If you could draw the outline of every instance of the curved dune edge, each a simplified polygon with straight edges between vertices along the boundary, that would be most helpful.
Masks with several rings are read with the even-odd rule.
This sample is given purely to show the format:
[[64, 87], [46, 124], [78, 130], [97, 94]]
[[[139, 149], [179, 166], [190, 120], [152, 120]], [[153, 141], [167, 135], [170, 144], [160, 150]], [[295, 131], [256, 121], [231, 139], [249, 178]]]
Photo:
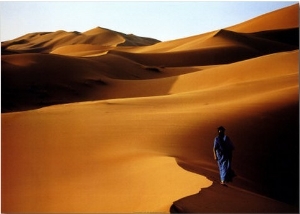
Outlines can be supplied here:
[[89, 44], [77, 44], [75, 45], [66, 45], [58, 48], [50, 52], [51, 54], [55, 54], [73, 56], [78, 56], [91, 57], [104, 55], [110, 50], [114, 48], [114, 46], [93, 45]]
[[[197, 192], [202, 188], [210, 186], [212, 182], [201, 176], [186, 171], [179, 167], [174, 158], [160, 155], [156, 152], [143, 149], [137, 149], [138, 145], [133, 148], [132, 143], [143, 144], [142, 138], [139, 142], [127, 142], [120, 139], [120, 130], [115, 130], [118, 134], [108, 135], [104, 133], [105, 126], [89, 124], [83, 124], [82, 128], [74, 130], [69, 120], [80, 122], [81, 117], [75, 115], [64, 107], [59, 109], [53, 108], [19, 114], [15, 113], [2, 115], [2, 124], [11, 128], [3, 128], [2, 157], [11, 164], [2, 166], [2, 183], [6, 183], [2, 188], [2, 192], [6, 197], [2, 199], [2, 212], [98, 212], [168, 212], [171, 203], [177, 199]], [[21, 139], [12, 133], [18, 128]], [[90, 117], [92, 115], [87, 112], [86, 116]], [[98, 137], [92, 134], [98, 132]], [[19, 130], [20, 125], [25, 127]], [[50, 137], [47, 133], [55, 135]], [[52, 124], [52, 120], [57, 121]]]
[[215, 183], [208, 188], [202, 190], [197, 194], [186, 196], [186, 197], [176, 201], [173, 204], [170, 208], [170, 213], [298, 213], [298, 208], [257, 194], [229, 185], [225, 187], [217, 183]]

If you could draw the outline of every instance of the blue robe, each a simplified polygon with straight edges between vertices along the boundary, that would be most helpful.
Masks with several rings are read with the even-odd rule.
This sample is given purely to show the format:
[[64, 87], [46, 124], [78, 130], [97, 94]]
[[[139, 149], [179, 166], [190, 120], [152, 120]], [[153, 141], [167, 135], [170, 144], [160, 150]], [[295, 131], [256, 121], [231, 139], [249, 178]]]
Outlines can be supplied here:
[[219, 168], [221, 181], [226, 181], [230, 180], [231, 172], [232, 150], [233, 152], [234, 147], [231, 141], [228, 136], [224, 135], [223, 140], [221, 137], [217, 136], [214, 140], [214, 147], [213, 147], [216, 152], [216, 156], [218, 160], [218, 164]]

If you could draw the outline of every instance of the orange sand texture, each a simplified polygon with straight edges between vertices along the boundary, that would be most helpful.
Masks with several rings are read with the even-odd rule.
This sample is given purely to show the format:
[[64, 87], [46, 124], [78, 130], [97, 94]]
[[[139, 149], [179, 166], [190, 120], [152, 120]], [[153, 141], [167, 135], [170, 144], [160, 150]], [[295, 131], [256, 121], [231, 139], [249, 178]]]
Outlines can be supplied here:
[[[112, 212], [298, 212], [299, 176], [299, 81], [299, 5], [297, 4], [264, 15], [228, 28], [176, 40], [163, 42], [153, 39], [124, 34], [99, 27], [83, 33], [65, 31], [33, 33], [1, 43], [2, 87], [2, 159], [1, 194], [2, 212], [74, 212], [78, 213], [89, 212], [105, 213]], [[212, 148], [216, 130], [219, 125], [224, 125], [236, 148], [233, 157], [233, 168], [237, 175], [227, 187], [219, 185], [219, 175], [217, 165], [213, 158]]]

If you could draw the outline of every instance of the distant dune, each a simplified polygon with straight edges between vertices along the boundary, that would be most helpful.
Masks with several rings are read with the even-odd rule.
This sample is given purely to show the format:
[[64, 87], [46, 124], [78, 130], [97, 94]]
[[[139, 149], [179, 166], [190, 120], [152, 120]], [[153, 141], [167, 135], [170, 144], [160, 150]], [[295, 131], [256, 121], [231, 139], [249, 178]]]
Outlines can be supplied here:
[[[1, 211], [6, 213], [19, 212], [93, 212], [97, 213], [110, 212], [229, 212], [233, 213], [250, 212], [299, 212], [299, 11], [299, 5], [295, 4], [227, 28], [175, 40], [163, 42], [154, 39], [130, 35], [98, 27], [82, 33], [64, 31], [31, 33], [12, 40], [1, 43], [2, 113], [2, 142]], [[237, 175], [227, 187], [219, 186], [219, 174], [217, 164], [213, 159], [212, 146], [219, 125], [225, 126], [236, 147], [233, 158], [233, 168]]]

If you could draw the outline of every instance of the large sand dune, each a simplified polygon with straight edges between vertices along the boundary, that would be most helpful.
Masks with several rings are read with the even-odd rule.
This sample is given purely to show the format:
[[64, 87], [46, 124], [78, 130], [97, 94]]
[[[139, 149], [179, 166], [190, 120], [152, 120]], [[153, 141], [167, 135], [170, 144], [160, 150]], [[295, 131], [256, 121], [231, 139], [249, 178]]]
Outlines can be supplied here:
[[[145, 212], [298, 212], [299, 178], [299, 37], [298, 21], [299, 5], [297, 4], [225, 29], [166, 42], [124, 34], [99, 27], [83, 33], [62, 31], [30, 34], [2, 43], [2, 116], [2, 161], [1, 192], [2, 212]], [[227, 187], [219, 185], [219, 175], [217, 165], [213, 158], [212, 143], [219, 125], [224, 125], [236, 148], [233, 159], [233, 167], [237, 175]]]

